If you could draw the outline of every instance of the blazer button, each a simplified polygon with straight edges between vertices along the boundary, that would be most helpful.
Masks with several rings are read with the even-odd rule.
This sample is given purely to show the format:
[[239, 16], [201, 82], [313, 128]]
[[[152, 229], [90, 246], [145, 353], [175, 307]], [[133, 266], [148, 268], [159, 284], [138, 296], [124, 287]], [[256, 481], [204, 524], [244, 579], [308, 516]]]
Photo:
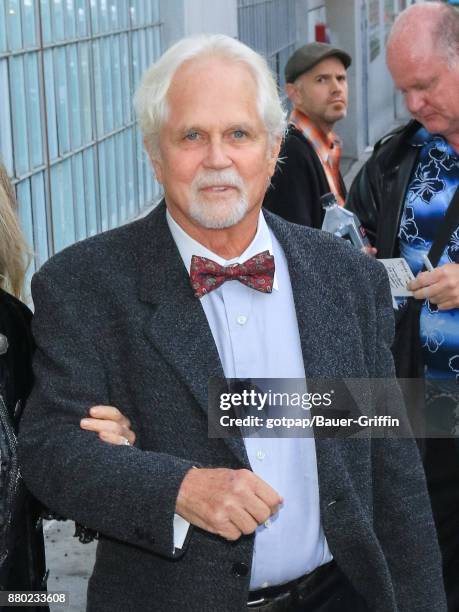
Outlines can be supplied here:
[[232, 569], [232, 574], [235, 576], [240, 577], [244, 577], [248, 575], [249, 569], [247, 564], [240, 562], [233, 564]]

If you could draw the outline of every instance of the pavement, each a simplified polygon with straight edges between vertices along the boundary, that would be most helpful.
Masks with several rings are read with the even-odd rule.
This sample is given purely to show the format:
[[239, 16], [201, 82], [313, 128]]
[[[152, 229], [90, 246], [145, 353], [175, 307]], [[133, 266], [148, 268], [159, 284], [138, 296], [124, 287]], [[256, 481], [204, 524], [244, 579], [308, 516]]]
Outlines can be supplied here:
[[[88, 581], [94, 565], [97, 542], [92, 542], [88, 544], [81, 544], [73, 535], [75, 530], [73, 522], [53, 521], [45, 522], [45, 541], [47, 564], [49, 570], [48, 591], [68, 591], [69, 606], [64, 607], [55, 604], [50, 607], [51, 612], [84, 612], [86, 605], [86, 594]], [[372, 147], [368, 147], [359, 160], [343, 157], [341, 164], [342, 172], [345, 184], [348, 188], [359, 170], [372, 153]]]
[[86, 608], [86, 598], [87, 584], [93, 568], [97, 543], [81, 544], [77, 538], [73, 537], [75, 530], [74, 522], [69, 521], [45, 521], [44, 530], [47, 566], [49, 570], [48, 585], [48, 591], [67, 592], [68, 605], [64, 607], [60, 605], [50, 605], [51, 612], [83, 612]]

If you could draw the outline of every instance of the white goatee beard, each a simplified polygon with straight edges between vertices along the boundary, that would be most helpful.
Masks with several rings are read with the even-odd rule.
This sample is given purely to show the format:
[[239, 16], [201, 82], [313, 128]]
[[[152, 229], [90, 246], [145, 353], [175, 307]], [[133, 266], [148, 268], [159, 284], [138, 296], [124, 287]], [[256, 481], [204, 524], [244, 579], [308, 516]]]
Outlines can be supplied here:
[[[241, 178], [237, 172], [233, 170], [224, 170], [222, 171], [213, 171], [202, 173], [194, 179], [191, 186], [192, 196], [189, 212], [192, 219], [207, 229], [224, 229], [235, 225], [241, 221], [247, 213], [248, 209], [248, 199], [244, 184]], [[239, 198], [235, 201], [218, 201], [210, 202], [200, 197], [200, 189], [210, 186], [217, 186], [220, 185], [232, 186], [239, 190]]]

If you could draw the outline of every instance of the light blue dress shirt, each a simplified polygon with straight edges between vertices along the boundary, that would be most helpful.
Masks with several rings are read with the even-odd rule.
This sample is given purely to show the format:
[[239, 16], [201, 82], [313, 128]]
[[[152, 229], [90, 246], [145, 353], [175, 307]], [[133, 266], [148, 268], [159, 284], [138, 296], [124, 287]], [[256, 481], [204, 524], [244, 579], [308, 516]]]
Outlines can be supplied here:
[[[276, 268], [272, 294], [265, 294], [252, 289], [237, 281], [228, 281], [200, 299], [214, 339], [226, 378], [305, 378], [304, 367], [295, 308], [286, 258], [281, 246], [268, 227], [261, 211], [256, 236], [241, 256], [230, 260], [224, 260], [190, 237], [167, 212], [168, 225], [186, 268], [189, 273], [192, 255], [207, 257], [222, 265], [241, 263], [256, 254], [267, 250], [274, 255]], [[251, 437], [243, 440], [253, 472], [273, 487], [283, 497], [284, 502], [278, 513], [256, 530], [250, 586], [251, 590], [285, 583], [311, 571], [332, 559], [320, 520], [318, 477], [315, 444], [314, 438], [263, 438]]]

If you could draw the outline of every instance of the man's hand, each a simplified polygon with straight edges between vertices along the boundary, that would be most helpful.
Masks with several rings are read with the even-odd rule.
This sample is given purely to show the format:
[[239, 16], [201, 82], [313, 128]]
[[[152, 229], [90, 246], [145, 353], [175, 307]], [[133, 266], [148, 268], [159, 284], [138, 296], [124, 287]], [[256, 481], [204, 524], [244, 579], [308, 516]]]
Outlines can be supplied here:
[[100, 405], [90, 408], [89, 412], [89, 416], [80, 421], [80, 428], [87, 430], [97, 432], [102, 441], [114, 444], [121, 445], [129, 443], [131, 445], [135, 444], [136, 435], [131, 429], [131, 423], [116, 407]]
[[282, 497], [269, 485], [252, 472], [245, 469], [236, 470], [223, 468], [214, 469], [190, 469], [181, 484], [176, 503], [176, 512], [186, 520], [194, 525], [212, 533], [217, 534], [228, 540], [236, 540], [243, 534], [251, 534], [272, 515], [277, 512], [279, 506], [283, 501]]
[[446, 310], [459, 307], [459, 264], [453, 263], [449, 263], [436, 268], [432, 271], [421, 272], [416, 278], [408, 284], [408, 289], [413, 290], [413, 296], [417, 299], [427, 299], [432, 303], [437, 305], [439, 310]]
[[375, 247], [371, 246], [365, 246], [360, 249], [363, 253], [372, 257], [376, 257], [377, 253], [377, 249]]

